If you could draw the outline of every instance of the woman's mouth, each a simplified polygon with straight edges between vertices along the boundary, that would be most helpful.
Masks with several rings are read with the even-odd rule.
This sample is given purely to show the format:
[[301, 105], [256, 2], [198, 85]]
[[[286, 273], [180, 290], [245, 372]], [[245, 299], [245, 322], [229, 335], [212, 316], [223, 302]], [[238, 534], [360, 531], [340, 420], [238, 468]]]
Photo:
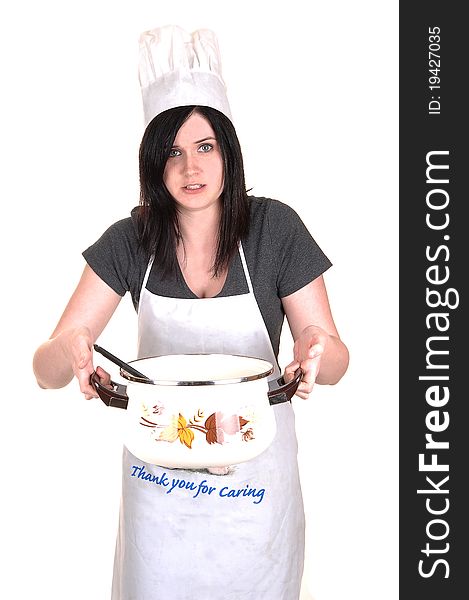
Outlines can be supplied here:
[[199, 192], [205, 188], [205, 184], [193, 183], [195, 184], [189, 184], [185, 186], [182, 188], [185, 193], [194, 194], [198, 193]]

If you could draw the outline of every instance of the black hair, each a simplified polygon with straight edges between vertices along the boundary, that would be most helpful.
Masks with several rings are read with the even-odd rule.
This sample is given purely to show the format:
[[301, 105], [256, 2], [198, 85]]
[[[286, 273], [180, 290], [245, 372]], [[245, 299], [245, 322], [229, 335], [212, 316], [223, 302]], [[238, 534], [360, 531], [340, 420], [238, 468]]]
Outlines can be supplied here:
[[154, 261], [167, 273], [174, 272], [176, 267], [176, 253], [177, 243], [180, 238], [177, 206], [163, 181], [165, 166], [178, 131], [183, 124], [193, 113], [197, 113], [207, 119], [214, 131], [220, 150], [224, 166], [223, 189], [221, 196], [221, 214], [218, 232], [217, 249], [212, 270], [215, 276], [226, 268], [237, 249], [239, 241], [247, 235], [249, 224], [249, 206], [246, 188], [242, 153], [235, 129], [229, 118], [219, 111], [211, 107], [191, 105], [169, 109], [159, 114], [148, 124], [141, 141], [139, 153], [140, 201], [137, 219], [138, 232], [140, 244], [148, 256], [154, 255]]

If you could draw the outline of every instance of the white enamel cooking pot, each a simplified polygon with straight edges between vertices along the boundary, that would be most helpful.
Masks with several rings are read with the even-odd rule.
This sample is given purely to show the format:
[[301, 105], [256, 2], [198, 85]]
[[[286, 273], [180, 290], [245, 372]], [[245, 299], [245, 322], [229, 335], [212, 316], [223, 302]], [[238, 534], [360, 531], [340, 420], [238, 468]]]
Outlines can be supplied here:
[[273, 371], [272, 363], [256, 358], [222, 354], [185, 354], [160, 356], [130, 361], [130, 365], [146, 375], [147, 379], [131, 376], [121, 368], [120, 375], [128, 381], [127, 385], [111, 383], [111, 389], [101, 384], [95, 372], [91, 377], [91, 381], [105, 405], [127, 409], [124, 431], [124, 443], [132, 454], [143, 461], [170, 468], [200, 468], [228, 466], [250, 460], [265, 450], [273, 440], [276, 432], [275, 415], [271, 405], [291, 401], [303, 374], [299, 368], [293, 380], [286, 385], [282, 377], [269, 385], [275, 389], [269, 389], [268, 377]]

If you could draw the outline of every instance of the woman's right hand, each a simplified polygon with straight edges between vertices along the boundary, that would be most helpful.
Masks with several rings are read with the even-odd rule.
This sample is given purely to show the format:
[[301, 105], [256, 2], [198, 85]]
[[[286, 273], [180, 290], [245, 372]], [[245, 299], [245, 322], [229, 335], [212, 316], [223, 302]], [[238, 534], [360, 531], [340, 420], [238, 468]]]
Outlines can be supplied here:
[[[106, 284], [90, 267], [86, 265], [79, 283], [71, 297], [57, 325], [49, 339], [38, 347], [33, 358], [33, 369], [38, 385], [45, 389], [57, 389], [68, 385], [75, 375], [78, 381], [80, 389], [87, 399], [94, 398], [98, 396], [90, 381], [90, 376], [94, 372], [93, 359], [93, 343], [99, 337], [121, 300], [121, 296]], [[103, 385], [110, 385], [110, 375], [98, 366], [96, 371]]]
[[79, 327], [70, 333], [68, 344], [68, 350], [70, 363], [74, 374], [78, 381], [80, 390], [84, 395], [86, 399], [98, 398], [98, 395], [94, 387], [90, 382], [90, 378], [95, 370], [98, 376], [102, 385], [110, 385], [111, 379], [110, 375], [103, 369], [99, 366], [95, 369], [93, 364], [93, 341], [90, 330], [86, 327]]

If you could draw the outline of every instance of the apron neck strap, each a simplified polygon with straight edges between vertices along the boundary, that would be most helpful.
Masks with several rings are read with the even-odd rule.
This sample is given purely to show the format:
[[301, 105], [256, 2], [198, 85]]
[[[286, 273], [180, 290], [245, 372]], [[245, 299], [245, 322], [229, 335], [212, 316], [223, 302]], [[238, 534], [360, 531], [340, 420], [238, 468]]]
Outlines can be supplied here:
[[241, 260], [248, 287], [250, 293], [253, 293], [253, 287], [248, 268], [244, 252], [241, 241], [240, 240], [238, 247]]
[[[253, 293], [253, 287], [248, 268], [244, 252], [241, 241], [238, 243], [238, 248], [242, 264], [245, 277], [247, 282], [248, 288], [250, 293]], [[154, 255], [152, 255], [149, 260], [143, 281], [141, 289], [145, 289], [154, 260]]]

